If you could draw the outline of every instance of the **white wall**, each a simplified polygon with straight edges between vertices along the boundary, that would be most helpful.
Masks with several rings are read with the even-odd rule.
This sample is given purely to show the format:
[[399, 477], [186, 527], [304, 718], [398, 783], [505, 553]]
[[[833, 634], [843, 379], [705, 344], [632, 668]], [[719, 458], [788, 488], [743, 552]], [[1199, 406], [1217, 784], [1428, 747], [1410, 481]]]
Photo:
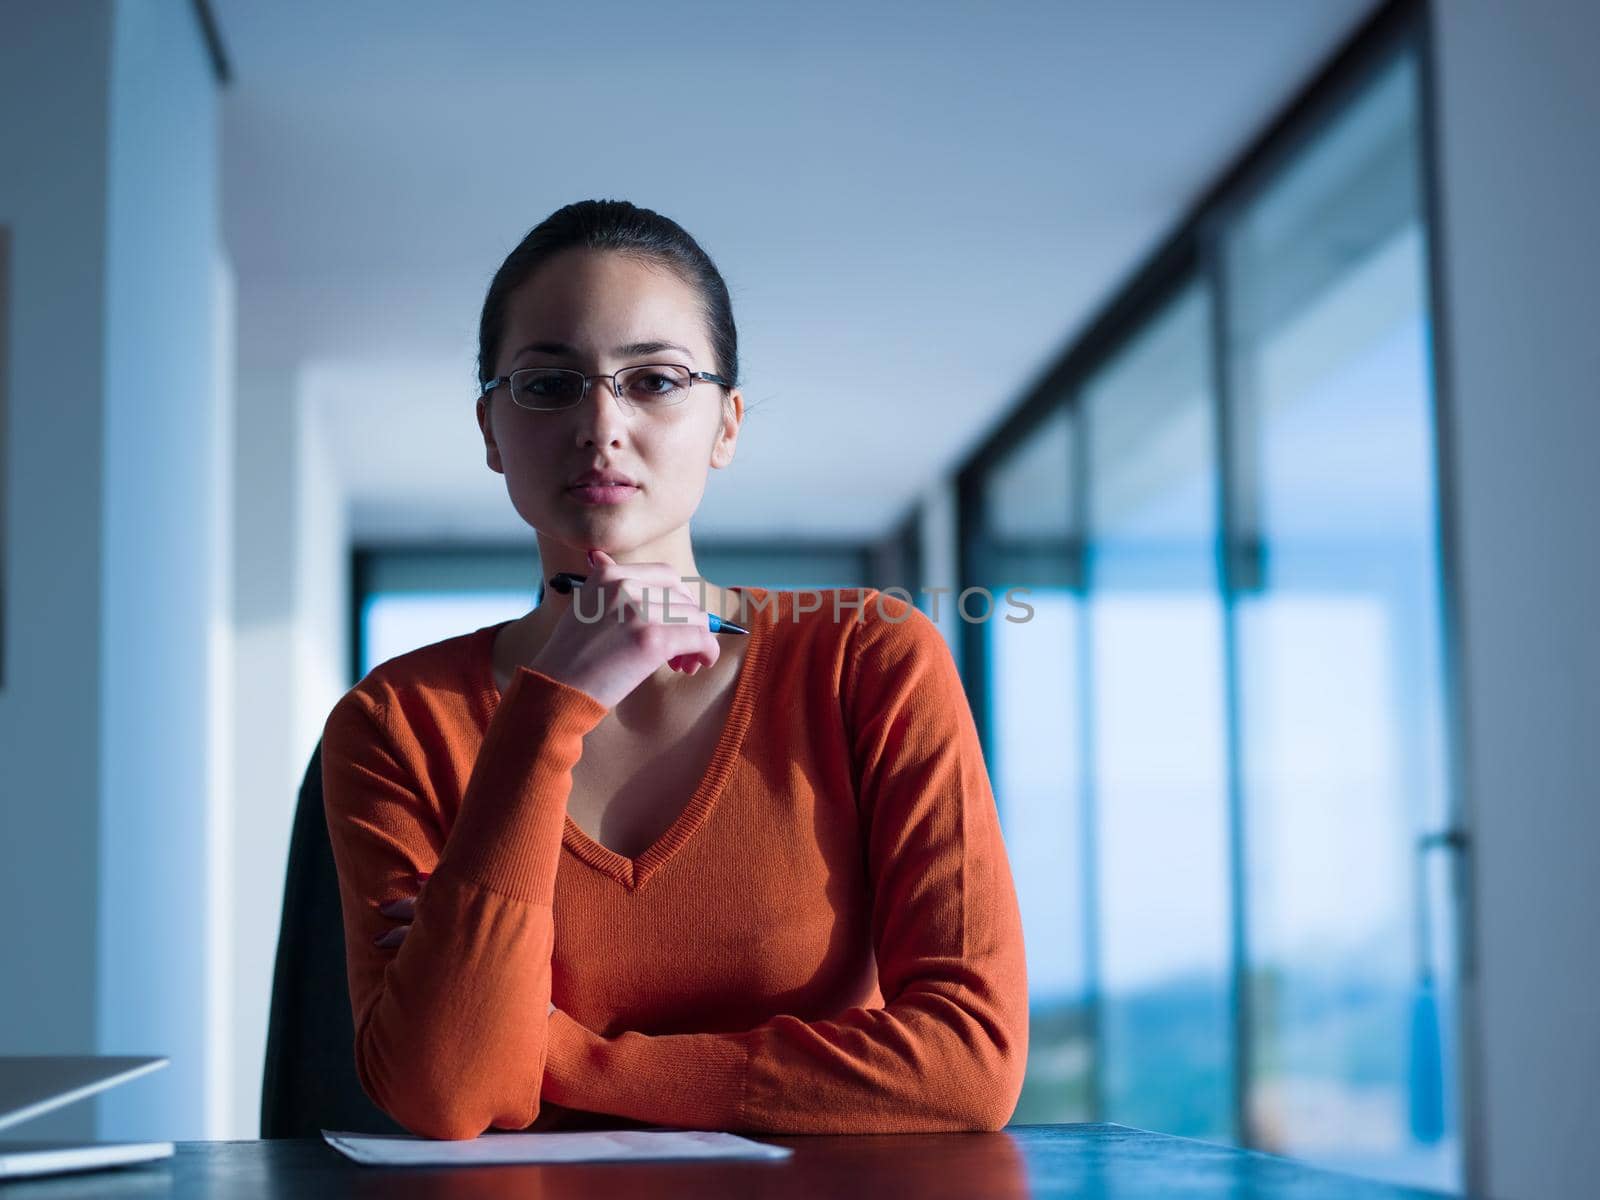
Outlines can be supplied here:
[[351, 577], [347, 501], [324, 411], [313, 402], [303, 378], [297, 393], [300, 483], [296, 516], [299, 672], [296, 689], [296, 745], [300, 750], [299, 765], [303, 768], [322, 733], [329, 711], [349, 687]]
[[207, 1091], [214, 995], [207, 972], [207, 845], [211, 836], [209, 719], [215, 703], [211, 629], [219, 571], [205, 516], [226, 499], [219, 450], [214, 274], [219, 232], [216, 87], [195, 16], [187, 4], [95, 2], [7, 6], [0, 14], [0, 219], [14, 225], [12, 432], [9, 446], [7, 671], [0, 717], [6, 784], [0, 866], [12, 918], [0, 923], [0, 957], [26, 986], [0, 988], [0, 1035], [5, 1049], [169, 1055], [167, 1070], [27, 1129], [29, 1137], [202, 1138], [213, 1131]]
[[141, 1088], [121, 1088], [102, 1099], [101, 1136], [120, 1138], [206, 1136], [207, 881], [211, 621], [214, 552], [205, 518], [223, 498], [214, 464], [217, 421], [214, 269], [220, 222], [216, 82], [199, 27], [189, 6], [169, 3], [114, 3], [111, 66], [101, 551], [101, 840], [99, 1048], [106, 1053], [164, 1053], [173, 1063]]
[[1439, 124], [1448, 452], [1453, 463], [1463, 649], [1465, 786], [1475, 843], [1474, 898], [1478, 946], [1479, 1100], [1484, 1114], [1480, 1183], [1492, 1196], [1526, 1200], [1592, 1196], [1600, 1173], [1600, 1140], [1595, 1134], [1600, 1054], [1600, 742], [1593, 725], [1600, 714], [1600, 549], [1592, 518], [1600, 505], [1600, 348], [1594, 320], [1600, 248], [1594, 225], [1600, 207], [1600, 79], [1592, 59], [1600, 40], [1600, 8], [1584, 1], [1445, 0], [1432, 6]]
[[[7, 493], [5, 634], [0, 695], [0, 875], [0, 952], [8, 974], [0, 992], [0, 1053], [63, 1053], [92, 1051], [97, 1039], [100, 763], [102, 407], [106, 226], [108, 68], [112, 34], [108, 11], [98, 0], [68, 0], [47, 6], [8, 5], [0, 13], [0, 154], [0, 221], [11, 229], [9, 432], [3, 475]], [[30, 1138], [93, 1137], [95, 1112], [91, 1104], [29, 1122]]]
[[212, 457], [216, 474], [216, 494], [222, 498], [208, 513], [208, 536], [215, 551], [208, 609], [212, 705], [208, 717], [209, 840], [206, 855], [209, 894], [207, 941], [211, 1059], [206, 1091], [208, 1111], [214, 1115], [212, 1137], [254, 1136], [238, 1133], [234, 1115], [236, 1053], [235, 938], [234, 852], [236, 824], [234, 778], [235, 749], [234, 500], [236, 279], [226, 253], [219, 248], [214, 266], [215, 311], [212, 318], [219, 351], [215, 360], [214, 389], [218, 399], [218, 420], [214, 423]]
[[[290, 700], [294, 690], [294, 542], [295, 448], [292, 375], [242, 370], [236, 383], [235, 435], [234, 590], [236, 692], [233, 779], [234, 856], [231, 870], [234, 1016], [231, 1137], [255, 1136], [259, 1129], [261, 1074], [292, 800], [304, 768], [289, 757], [293, 738]], [[241, 321], [241, 362], [250, 324]]]
[[[249, 340], [254, 329], [247, 314], [241, 325], [234, 467], [237, 491], [234, 513], [236, 679], [232, 813], [234, 836], [231, 889], [232, 1095], [225, 1137], [259, 1137], [260, 1101], [270, 1002], [290, 832], [300, 785], [329, 710], [348, 687], [348, 594], [345, 499], [321, 416], [308, 400], [302, 372], [294, 365], [259, 361]], [[241, 291], [241, 313], [252, 312], [247, 287]]]

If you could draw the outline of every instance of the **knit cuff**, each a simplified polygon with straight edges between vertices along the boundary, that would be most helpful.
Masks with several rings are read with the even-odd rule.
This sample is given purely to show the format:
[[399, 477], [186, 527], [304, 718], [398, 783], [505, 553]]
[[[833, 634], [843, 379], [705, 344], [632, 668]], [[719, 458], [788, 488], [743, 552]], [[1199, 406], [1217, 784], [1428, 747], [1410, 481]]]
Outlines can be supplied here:
[[744, 1091], [749, 1068], [749, 1048], [738, 1034], [683, 1034], [651, 1036], [629, 1030], [610, 1039], [598, 1035], [558, 1008], [549, 1018], [544, 1094], [557, 1104], [680, 1128], [733, 1131], [744, 1128]]

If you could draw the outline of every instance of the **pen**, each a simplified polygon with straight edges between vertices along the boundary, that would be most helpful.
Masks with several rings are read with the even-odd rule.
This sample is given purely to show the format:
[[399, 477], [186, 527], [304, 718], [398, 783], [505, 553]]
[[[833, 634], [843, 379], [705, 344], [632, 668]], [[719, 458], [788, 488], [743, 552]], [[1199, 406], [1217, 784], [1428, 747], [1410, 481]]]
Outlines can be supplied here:
[[[572, 587], [585, 582], [588, 576], [572, 572], [558, 572], [549, 579], [549, 587], [562, 594], [570, 594]], [[708, 613], [710, 632], [749, 635], [749, 630], [729, 620], [721, 618], [716, 613]]]

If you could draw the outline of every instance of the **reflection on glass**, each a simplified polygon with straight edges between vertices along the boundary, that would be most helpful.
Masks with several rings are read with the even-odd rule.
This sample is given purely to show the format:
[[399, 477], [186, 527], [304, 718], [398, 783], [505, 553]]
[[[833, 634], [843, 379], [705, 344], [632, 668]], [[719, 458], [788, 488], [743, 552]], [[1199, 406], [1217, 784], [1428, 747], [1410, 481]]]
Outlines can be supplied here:
[[1447, 822], [1442, 725], [1441, 629], [1424, 239], [1417, 173], [1416, 72], [1407, 58], [1398, 62], [1253, 202], [1226, 246], [1240, 530], [1237, 617], [1252, 1041], [1248, 1107], [1251, 1144], [1338, 1168], [1442, 1188], [1460, 1187], [1454, 1092], [1452, 965], [1437, 958], [1451, 949], [1437, 938], [1426, 963], [1420, 930], [1444, 914], [1425, 906], [1417, 837]]
[[[988, 761], [1024, 924], [1031, 1001], [1029, 1063], [1014, 1123], [1092, 1120], [1092, 1032], [1089, 1025], [1083, 880], [1079, 680], [1080, 598], [1071, 585], [1074, 522], [1069, 470], [1072, 456], [1072, 425], [1061, 411], [1023, 441], [993, 473], [984, 492], [984, 583], [1000, 598], [1009, 586], [1030, 589], [1018, 598], [1033, 608], [1031, 620], [1011, 623], [1002, 616], [984, 623], [990, 705]], [[1001, 601], [998, 612], [1017, 616], [1019, 610]]]
[[1099, 893], [1100, 1013], [1104, 1119], [1178, 1135], [1225, 1140], [1233, 1135], [1230, 900], [1222, 618], [1216, 566], [1217, 502], [1209, 304], [1199, 287], [1190, 285], [1088, 382], [1083, 394], [1088, 481], [1091, 780]]

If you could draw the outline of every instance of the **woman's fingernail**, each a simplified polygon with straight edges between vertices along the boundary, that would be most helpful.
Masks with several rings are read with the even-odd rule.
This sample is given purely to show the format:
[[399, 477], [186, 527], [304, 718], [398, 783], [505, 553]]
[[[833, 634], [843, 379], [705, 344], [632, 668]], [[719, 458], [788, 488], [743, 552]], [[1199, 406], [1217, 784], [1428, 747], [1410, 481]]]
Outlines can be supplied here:
[[373, 940], [374, 944], [380, 944], [387, 935], [387, 932], [375, 936]]
[[587, 560], [590, 566], [598, 566], [599, 564], [595, 556], [596, 552], [592, 549], [586, 551]]
[[431, 876], [431, 872], [415, 872], [415, 877], [418, 882], [426, 882]]

